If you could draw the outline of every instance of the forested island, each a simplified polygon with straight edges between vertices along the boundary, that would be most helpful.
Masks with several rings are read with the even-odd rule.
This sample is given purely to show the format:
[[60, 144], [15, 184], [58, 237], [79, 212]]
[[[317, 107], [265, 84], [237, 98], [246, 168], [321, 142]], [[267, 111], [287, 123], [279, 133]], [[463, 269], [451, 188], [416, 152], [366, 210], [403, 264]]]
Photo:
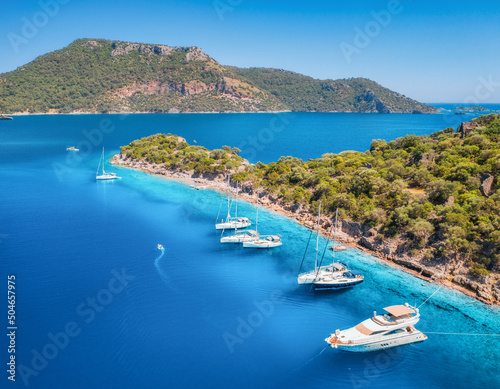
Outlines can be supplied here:
[[348, 151], [337, 154], [325, 154], [320, 158], [305, 161], [291, 156], [282, 157], [276, 162], [251, 164], [238, 155], [240, 150], [226, 146], [221, 149], [209, 150], [201, 146], [188, 144], [183, 138], [169, 134], [157, 134], [135, 141], [121, 148], [121, 153], [113, 158], [113, 163], [171, 177], [196, 179], [205, 183], [222, 183], [229, 172], [233, 183], [237, 182], [244, 193], [255, 196], [256, 188], [260, 186], [262, 203], [283, 212], [311, 227], [321, 201], [324, 214], [321, 223], [324, 229], [330, 228], [335, 209], [339, 208], [343, 231], [350, 239], [383, 257], [433, 280], [446, 280], [466, 288], [485, 301], [500, 302], [500, 197], [498, 177], [500, 173], [500, 115], [491, 114], [460, 125], [458, 129], [448, 128], [427, 136], [410, 135], [390, 141], [374, 140], [367, 152]]
[[43, 55], [11, 72], [0, 74], [0, 113], [129, 113], [144, 112], [153, 113], [204, 112], [258, 112], [281, 111], [411, 113], [436, 113], [437, 109], [385, 88], [373, 81], [363, 78], [353, 78], [338, 80], [319, 80], [293, 72], [277, 69], [256, 68], [246, 69], [222, 65], [197, 47], [173, 47], [165, 45], [124, 42], [99, 39], [79, 39], [62, 49]]

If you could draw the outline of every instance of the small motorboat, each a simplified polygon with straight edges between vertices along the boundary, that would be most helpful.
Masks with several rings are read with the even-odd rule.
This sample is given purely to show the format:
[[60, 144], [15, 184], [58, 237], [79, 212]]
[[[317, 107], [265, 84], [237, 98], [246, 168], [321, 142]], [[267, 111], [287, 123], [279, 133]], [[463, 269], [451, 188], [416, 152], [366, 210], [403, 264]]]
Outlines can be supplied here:
[[66, 148], [67, 151], [79, 151], [79, 149], [78, 149], [73, 146]]
[[157, 247], [159, 250], [163, 250], [165, 248], [161, 245], [163, 244], [158, 244]]

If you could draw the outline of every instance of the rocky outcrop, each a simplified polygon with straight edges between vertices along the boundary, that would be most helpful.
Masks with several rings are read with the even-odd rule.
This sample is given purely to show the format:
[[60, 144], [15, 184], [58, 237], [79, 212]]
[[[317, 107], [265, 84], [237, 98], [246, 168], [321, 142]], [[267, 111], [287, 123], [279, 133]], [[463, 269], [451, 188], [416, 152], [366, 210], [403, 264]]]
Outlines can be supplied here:
[[186, 54], [186, 60], [189, 61], [208, 61], [212, 59], [199, 48], [197, 47], [191, 47]]
[[470, 122], [462, 122], [457, 129], [457, 133], [459, 133], [462, 140], [472, 129], [478, 128], [477, 127], [480, 125], [476, 122], [472, 121]]
[[[205, 54], [200, 48], [196, 47], [185, 48], [177, 47], [172, 47], [164, 45], [154, 45], [134, 43], [113, 42], [112, 47], [113, 49], [110, 55], [113, 57], [120, 55], [127, 55], [133, 51], [136, 51], [141, 54], [155, 54], [161, 56], [167, 56], [174, 52], [186, 52], [186, 61], [202, 61], [215, 62], [212, 58]], [[94, 41], [90, 41], [84, 44], [85, 46], [89, 46], [91, 42], [98, 43]]]
[[226, 77], [224, 77], [215, 83], [207, 84], [197, 80], [193, 80], [185, 83], [165, 82], [161, 82], [158, 80], [153, 80], [143, 83], [136, 83], [124, 87], [113, 93], [113, 96], [121, 99], [129, 97], [137, 93], [141, 93], [147, 95], [155, 95], [153, 94], [163, 95], [173, 93], [179, 94], [183, 96], [188, 96], [216, 90], [224, 97], [239, 100], [249, 100], [258, 102], [260, 99], [254, 97], [258, 90], [245, 83]]
[[179, 48], [176, 48], [164, 45], [151, 45], [141, 44], [135, 43], [125, 44], [114, 42], [112, 46], [114, 50], [111, 52], [111, 56], [126, 55], [133, 51], [137, 51], [142, 54], [147, 54], [168, 55], [175, 51], [179, 51], [183, 49]]
[[157, 80], [152, 80], [145, 83], [136, 83], [122, 88], [114, 93], [114, 97], [123, 98], [129, 97], [136, 93], [142, 93], [146, 95], [152, 95], [156, 94], [163, 95], [170, 93], [177, 93], [186, 96], [202, 93], [208, 91], [214, 90], [217, 88], [217, 84], [211, 84], [207, 85], [200, 81], [194, 80], [187, 83], [163, 83]]
[[495, 177], [493, 175], [486, 173], [481, 177], [481, 181], [480, 190], [483, 195], [483, 196], [487, 197], [491, 196], [494, 192], [493, 185]]
[[85, 47], [92, 47], [90, 48], [99, 47], [101, 46], [98, 42], [94, 40], [91, 40], [86, 42], [85, 43], [81, 45]]

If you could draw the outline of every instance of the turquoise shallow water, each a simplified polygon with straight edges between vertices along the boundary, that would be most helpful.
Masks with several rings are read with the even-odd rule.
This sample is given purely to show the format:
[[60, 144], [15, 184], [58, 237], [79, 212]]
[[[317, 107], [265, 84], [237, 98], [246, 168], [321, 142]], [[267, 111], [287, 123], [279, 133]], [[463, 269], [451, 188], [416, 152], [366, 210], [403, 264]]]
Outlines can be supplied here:
[[[238, 146], [274, 120], [293, 122], [249, 159], [270, 161], [284, 154], [297, 155], [305, 159], [348, 148], [365, 150], [373, 137], [390, 139], [409, 133], [436, 132], [447, 119], [438, 115], [364, 115], [320, 114], [236, 115], [104, 115], [19, 117], [0, 126], [0, 238], [1, 274], [6, 282], [7, 274], [16, 274], [17, 320], [16, 356], [18, 369], [14, 386], [87, 388], [186, 387], [291, 387], [385, 388], [396, 384], [402, 388], [439, 387], [475, 388], [499, 386], [500, 338], [430, 335], [424, 343], [387, 351], [365, 354], [348, 354], [325, 348], [324, 338], [337, 328], [347, 328], [369, 317], [376, 308], [407, 302], [420, 304], [437, 288], [353, 249], [338, 255], [365, 275], [365, 282], [354, 289], [321, 295], [297, 286], [295, 277], [310, 232], [290, 220], [262, 209], [259, 213], [259, 230], [283, 235], [284, 246], [272, 251], [254, 251], [220, 245], [213, 226], [222, 195], [212, 190], [194, 191], [184, 184], [125, 169], [108, 167], [124, 178], [120, 181], [95, 183], [94, 177], [103, 144], [108, 157], [133, 139], [158, 132], [173, 132], [209, 147]], [[444, 287], [423, 307], [419, 330], [437, 332], [500, 333], [500, 311]], [[76, 158], [65, 151], [66, 147], [88, 141], [91, 146]], [[238, 212], [254, 217], [254, 207], [242, 202]], [[7, 341], [0, 343], [1, 358], [7, 363]], [[111, 129], [98, 140], [95, 129]], [[160, 242], [167, 248], [162, 256], [155, 246]], [[306, 260], [306, 267], [313, 267], [313, 255]], [[355, 129], [366, 136], [354, 136], [349, 129]]]

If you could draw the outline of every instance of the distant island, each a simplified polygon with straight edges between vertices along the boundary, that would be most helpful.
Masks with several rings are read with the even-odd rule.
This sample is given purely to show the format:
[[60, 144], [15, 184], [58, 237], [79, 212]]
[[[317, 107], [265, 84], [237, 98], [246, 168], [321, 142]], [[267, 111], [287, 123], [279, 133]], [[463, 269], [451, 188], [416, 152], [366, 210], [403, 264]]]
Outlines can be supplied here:
[[488, 109], [484, 107], [480, 106], [472, 106], [468, 107], [456, 107], [452, 110], [458, 112], [464, 112], [468, 113], [475, 112], [484, 112], [482, 113], [489, 112], [497, 112], [494, 110]]
[[176, 47], [95, 39], [79, 39], [62, 49], [43, 55], [11, 72], [0, 74], [0, 113], [102, 113], [145, 112], [153, 113], [204, 112], [258, 112], [281, 111], [389, 113], [436, 113], [437, 109], [385, 88], [373, 81], [363, 78], [354, 78], [338, 80], [319, 80], [300, 74], [279, 69], [257, 68], [244, 69], [230, 66], [224, 66], [196, 47]]
[[461, 124], [458, 129], [448, 128], [428, 136], [409, 135], [392, 141], [374, 140], [369, 151], [363, 152], [348, 151], [337, 154], [325, 154], [320, 158], [307, 161], [292, 157], [282, 157], [277, 162], [251, 164], [238, 155], [240, 150], [225, 145], [222, 149], [210, 150], [198, 145], [189, 145], [183, 138], [169, 134], [159, 134], [136, 140], [121, 149], [121, 153], [113, 157], [112, 163], [152, 173], [199, 183], [224, 190], [226, 172], [230, 173], [233, 182], [238, 182], [244, 198], [251, 201], [260, 186], [260, 204], [298, 220], [309, 227], [313, 227], [320, 199], [324, 213], [320, 224], [325, 230], [332, 226], [335, 209], [339, 208], [345, 242], [355, 243], [367, 248], [379, 256], [409, 269], [421, 277], [459, 285], [483, 301], [500, 302], [500, 167], [500, 115], [491, 114]]

